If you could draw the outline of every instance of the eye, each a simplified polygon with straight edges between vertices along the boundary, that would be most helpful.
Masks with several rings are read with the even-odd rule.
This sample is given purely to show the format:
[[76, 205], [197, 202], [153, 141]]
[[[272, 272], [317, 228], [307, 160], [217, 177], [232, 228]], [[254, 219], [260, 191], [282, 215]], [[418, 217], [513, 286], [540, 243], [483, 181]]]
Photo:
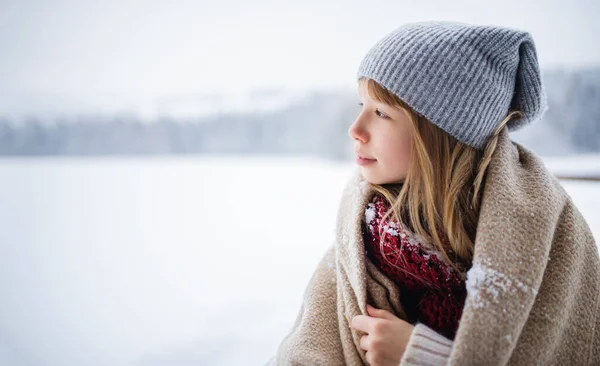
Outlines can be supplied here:
[[389, 117], [378, 110], [377, 109], [375, 113], [382, 118], [387, 118]]
[[[377, 109], [376, 109], [375, 113], [380, 117], [385, 119], [388, 118], [390, 117], [385, 114], [381, 112]], [[362, 105], [364, 104], [359, 102], [358, 105], [360, 106], [364, 106]]]

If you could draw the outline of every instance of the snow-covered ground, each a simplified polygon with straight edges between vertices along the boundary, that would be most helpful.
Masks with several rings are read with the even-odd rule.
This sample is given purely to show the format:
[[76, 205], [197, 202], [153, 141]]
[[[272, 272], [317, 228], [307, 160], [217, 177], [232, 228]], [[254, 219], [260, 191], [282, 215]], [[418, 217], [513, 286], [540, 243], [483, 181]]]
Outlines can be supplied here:
[[[295, 319], [306, 283], [333, 236], [338, 200], [353, 165], [303, 159], [168, 157], [160, 158], [0, 159], [0, 365], [75, 365], [180, 366], [187, 365], [263, 365], [269, 359]], [[570, 181], [563, 183], [592, 228], [595, 237], [600, 239], [600, 183]], [[548, 164], [570, 167], [578, 163], [580, 172], [600, 164], [595, 158], [581, 169], [581, 158]]]

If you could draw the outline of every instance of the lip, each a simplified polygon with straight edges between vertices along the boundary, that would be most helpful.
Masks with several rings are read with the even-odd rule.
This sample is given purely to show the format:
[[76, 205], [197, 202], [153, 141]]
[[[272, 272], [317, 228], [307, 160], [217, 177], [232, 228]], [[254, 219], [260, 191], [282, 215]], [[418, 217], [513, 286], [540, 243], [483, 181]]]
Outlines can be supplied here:
[[377, 161], [376, 159], [371, 159], [363, 157], [359, 155], [357, 155], [356, 158], [356, 163], [361, 166], [365, 166], [373, 163]]

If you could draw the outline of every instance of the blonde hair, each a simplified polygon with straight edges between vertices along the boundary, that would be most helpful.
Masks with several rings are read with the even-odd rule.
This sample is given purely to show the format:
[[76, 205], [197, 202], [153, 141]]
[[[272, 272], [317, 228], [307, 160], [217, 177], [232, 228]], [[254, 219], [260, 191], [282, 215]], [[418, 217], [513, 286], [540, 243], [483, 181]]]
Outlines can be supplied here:
[[[509, 120], [517, 115], [521, 115], [521, 111], [511, 111], [498, 125], [482, 151], [461, 142], [416, 112], [405, 102], [373, 80], [361, 78], [360, 82], [367, 82], [370, 97], [382, 103], [405, 110], [408, 115], [413, 129], [411, 155], [407, 175], [403, 182], [387, 184], [370, 184], [371, 188], [382, 196], [388, 201], [390, 208], [382, 218], [382, 223], [390, 215], [397, 221], [405, 224], [409, 230], [419, 235], [438, 250], [457, 272], [465, 279], [466, 271], [472, 262], [476, 229], [478, 222], [481, 198], [487, 169], [496, 148], [499, 134]], [[385, 235], [384, 225], [380, 225], [381, 249], [382, 254]]]

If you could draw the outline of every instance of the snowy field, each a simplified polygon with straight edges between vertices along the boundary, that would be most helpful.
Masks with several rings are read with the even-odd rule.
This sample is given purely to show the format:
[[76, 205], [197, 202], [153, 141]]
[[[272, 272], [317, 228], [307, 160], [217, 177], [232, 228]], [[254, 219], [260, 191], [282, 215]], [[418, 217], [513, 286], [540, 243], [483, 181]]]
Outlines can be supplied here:
[[[344, 184], [354, 166], [307, 159], [166, 157], [162, 158], [53, 158], [0, 160], [0, 365], [57, 366], [111, 365], [116, 366], [265, 365], [296, 317], [304, 288], [324, 250], [333, 240], [337, 206]], [[600, 182], [563, 182], [591, 227], [596, 238], [600, 238]], [[550, 160], [547, 165], [563, 173], [600, 172], [600, 156]]]

